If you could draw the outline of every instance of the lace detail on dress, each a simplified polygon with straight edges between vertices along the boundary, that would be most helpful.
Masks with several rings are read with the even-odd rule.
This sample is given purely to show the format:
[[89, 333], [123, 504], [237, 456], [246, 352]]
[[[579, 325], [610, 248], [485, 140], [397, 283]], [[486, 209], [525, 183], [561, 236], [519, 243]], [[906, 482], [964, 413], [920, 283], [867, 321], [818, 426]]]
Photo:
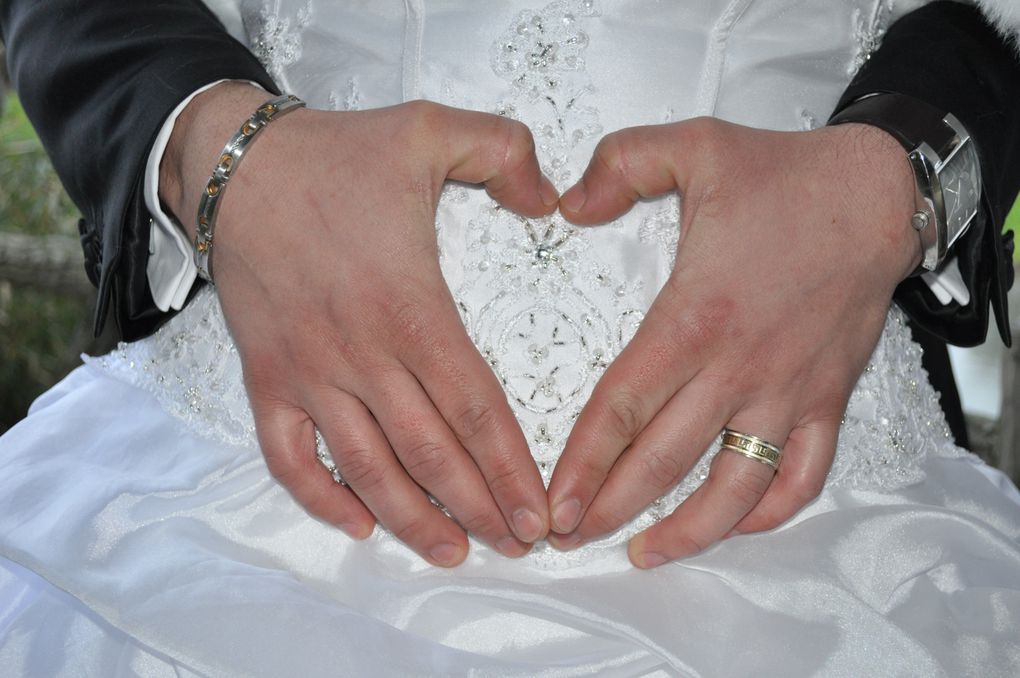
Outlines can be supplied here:
[[305, 3], [292, 17], [282, 15], [279, 11], [279, 3], [266, 1], [260, 4], [256, 10], [245, 8], [243, 19], [246, 31], [249, 36], [249, 47], [277, 83], [283, 86], [285, 78], [284, 69], [299, 61], [302, 53], [302, 42], [301, 33], [310, 24], [312, 12], [310, 1]]
[[330, 110], [339, 111], [356, 111], [361, 109], [361, 92], [359, 87], [357, 78], [352, 76], [348, 79], [345, 93], [342, 100], [339, 95], [335, 90], [331, 90], [327, 98], [327, 105]]
[[811, 111], [803, 107], [798, 107], [795, 112], [798, 120], [799, 120], [799, 129], [802, 131], [811, 131], [819, 127], [817, 116]]
[[658, 244], [664, 253], [663, 260], [668, 263], [668, 267], [660, 272], [661, 278], [667, 277], [672, 271], [672, 266], [678, 246], [680, 232], [679, 227], [681, 213], [679, 197], [674, 193], [664, 201], [665, 205], [643, 219], [638, 230], [639, 241]]
[[873, 52], [878, 48], [887, 29], [892, 10], [892, 0], [876, 0], [874, 5], [870, 11], [866, 13], [860, 9], [854, 9], [851, 19], [853, 26], [853, 37], [859, 48], [847, 69], [847, 74], [853, 76], [865, 62], [869, 60]]
[[[600, 259], [593, 243], [595, 232], [576, 228], [558, 215], [535, 219], [522, 218], [486, 200], [468, 223], [458, 261], [442, 261], [449, 278], [463, 281], [454, 291], [468, 332], [500, 380], [530, 444], [543, 478], [548, 482], [571, 427], [599, 376], [635, 331], [643, 315], [636, 295], [645, 283], [620, 277], [610, 264]], [[563, 188], [575, 179], [575, 168], [584, 166], [571, 156], [580, 143], [602, 134], [598, 111], [585, 101], [594, 90], [585, 68], [585, 51], [590, 41], [582, 24], [599, 13], [591, 0], [571, 1], [559, 0], [538, 11], [521, 11], [490, 48], [492, 70], [511, 85], [494, 111], [525, 122], [534, 133], [539, 158], [552, 179]], [[443, 243], [444, 217], [439, 218], [440, 239]]]
[[[491, 64], [495, 73], [512, 84], [513, 88], [496, 108], [497, 113], [518, 119], [523, 115], [536, 118], [531, 128], [540, 151], [551, 170], [550, 177], [555, 183], [566, 186], [573, 177], [567, 162], [570, 151], [583, 140], [601, 134], [602, 129], [596, 108], [584, 103], [585, 96], [593, 90], [585, 69], [584, 53], [589, 43], [589, 37], [581, 28], [581, 19], [599, 16], [593, 0], [557, 0], [540, 11], [522, 11], [512, 24], [490, 47]], [[523, 105], [545, 110], [522, 113], [518, 108]]]
[[862, 376], [851, 395], [841, 428], [838, 451], [826, 483], [863, 489], [892, 490], [923, 480], [920, 463], [928, 453], [944, 457], [962, 456], [964, 452], [956, 446], [926, 372], [921, 366], [922, 349], [912, 340], [903, 312], [894, 307], [889, 314], [883, 334]]
[[86, 363], [151, 393], [168, 413], [184, 422], [195, 435], [241, 446], [257, 447], [254, 423], [243, 382], [239, 355], [226, 326], [218, 300], [210, 286], [205, 286], [178, 315], [148, 339], [133, 343], [120, 343], [112, 353], [96, 358], [82, 356]]

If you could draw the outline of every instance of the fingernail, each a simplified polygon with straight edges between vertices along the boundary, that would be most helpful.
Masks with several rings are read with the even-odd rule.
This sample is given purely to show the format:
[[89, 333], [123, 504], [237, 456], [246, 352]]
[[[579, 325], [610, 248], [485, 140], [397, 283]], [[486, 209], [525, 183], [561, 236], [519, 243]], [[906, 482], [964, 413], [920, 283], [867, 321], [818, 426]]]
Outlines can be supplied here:
[[448, 567], [454, 566], [460, 562], [461, 549], [452, 543], [442, 543], [433, 547], [429, 552], [430, 557], [437, 565]]
[[659, 566], [667, 562], [667, 558], [661, 554], [653, 552], [645, 552], [635, 557], [635, 564], [639, 567], [647, 569]]
[[559, 202], [559, 192], [548, 178], [543, 176], [540, 185], [540, 196], [543, 202], [546, 207], [551, 207]]
[[576, 498], [570, 498], [561, 501], [556, 505], [552, 512], [553, 528], [556, 532], [563, 534], [569, 533], [576, 528], [581, 516], [581, 502]]
[[508, 535], [495, 542], [495, 549], [505, 556], [512, 558], [520, 557], [528, 549], [521, 545], [519, 541], [512, 536]]
[[351, 538], [358, 540], [364, 539], [371, 535], [372, 530], [368, 530], [366, 535], [366, 530], [362, 525], [355, 523], [344, 523], [339, 525], [340, 529]]
[[560, 550], [570, 550], [580, 545], [582, 541], [582, 537], [577, 532], [563, 535], [562, 534], [550, 533], [547, 537], [548, 541], [556, 548]]
[[518, 539], [529, 543], [538, 539], [541, 535], [543, 527], [542, 522], [536, 513], [526, 508], [520, 508], [513, 512], [512, 519], [514, 531]]
[[570, 189], [561, 197], [560, 202], [561, 206], [565, 207], [568, 211], [577, 212], [581, 210], [585, 203], [587, 198], [586, 191], [582, 183], [578, 183]]

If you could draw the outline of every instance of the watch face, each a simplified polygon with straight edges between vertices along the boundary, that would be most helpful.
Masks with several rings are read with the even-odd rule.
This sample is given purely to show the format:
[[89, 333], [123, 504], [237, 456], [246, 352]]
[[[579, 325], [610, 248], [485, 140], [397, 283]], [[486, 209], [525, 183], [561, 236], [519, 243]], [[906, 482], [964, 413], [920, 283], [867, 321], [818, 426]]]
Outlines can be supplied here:
[[980, 168], [975, 145], [968, 139], [937, 172], [941, 184], [946, 217], [947, 247], [951, 245], [965, 229], [977, 211], [980, 197]]

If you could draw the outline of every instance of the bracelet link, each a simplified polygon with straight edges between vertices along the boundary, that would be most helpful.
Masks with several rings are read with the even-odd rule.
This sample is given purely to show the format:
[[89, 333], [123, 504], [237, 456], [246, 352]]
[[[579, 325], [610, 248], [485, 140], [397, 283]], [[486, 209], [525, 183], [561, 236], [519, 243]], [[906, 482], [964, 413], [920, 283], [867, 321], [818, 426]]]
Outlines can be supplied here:
[[230, 178], [240, 163], [248, 146], [269, 123], [298, 108], [305, 106], [305, 103], [294, 95], [283, 95], [270, 100], [260, 106], [242, 125], [226, 144], [200, 198], [197, 220], [196, 237], [194, 247], [194, 259], [200, 278], [212, 283], [212, 276], [209, 265], [215, 225], [220, 201]]

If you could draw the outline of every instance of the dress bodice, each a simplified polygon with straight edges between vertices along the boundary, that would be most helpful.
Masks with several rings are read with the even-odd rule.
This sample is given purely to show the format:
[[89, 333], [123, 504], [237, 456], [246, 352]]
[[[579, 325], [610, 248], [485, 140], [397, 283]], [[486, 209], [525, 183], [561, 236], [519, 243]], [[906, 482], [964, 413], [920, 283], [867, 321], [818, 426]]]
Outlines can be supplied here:
[[[282, 87], [321, 109], [365, 109], [418, 98], [515, 117], [532, 128], [543, 169], [562, 191], [580, 176], [600, 136], [617, 128], [711, 115], [753, 126], [787, 130], [809, 129], [823, 122], [854, 71], [878, 41], [886, 24], [909, 4], [864, 0], [740, 0], [697, 2], [559, 0], [549, 3], [397, 0], [348, 2], [245, 0], [238, 6], [250, 47]], [[444, 191], [436, 221], [442, 268], [471, 338], [498, 376], [547, 482], [573, 422], [601, 374], [633, 334], [670, 271], [678, 239], [679, 201], [675, 196], [641, 203], [616, 222], [594, 228], [576, 229], [557, 215], [527, 220], [498, 207], [480, 190], [450, 185]], [[900, 313], [894, 308], [873, 358], [851, 398], [829, 483], [876, 489], [895, 488], [920, 478], [920, 460], [929, 453], [954, 454], [936, 398], [920, 365], [920, 349], [912, 343]], [[152, 337], [92, 362], [149, 390], [193, 431], [257, 449], [238, 359], [214, 295], [204, 289], [182, 313]], [[583, 558], [587, 550], [616, 543], [671, 510], [705, 478], [708, 454], [682, 483], [619, 534], [568, 557]]]

